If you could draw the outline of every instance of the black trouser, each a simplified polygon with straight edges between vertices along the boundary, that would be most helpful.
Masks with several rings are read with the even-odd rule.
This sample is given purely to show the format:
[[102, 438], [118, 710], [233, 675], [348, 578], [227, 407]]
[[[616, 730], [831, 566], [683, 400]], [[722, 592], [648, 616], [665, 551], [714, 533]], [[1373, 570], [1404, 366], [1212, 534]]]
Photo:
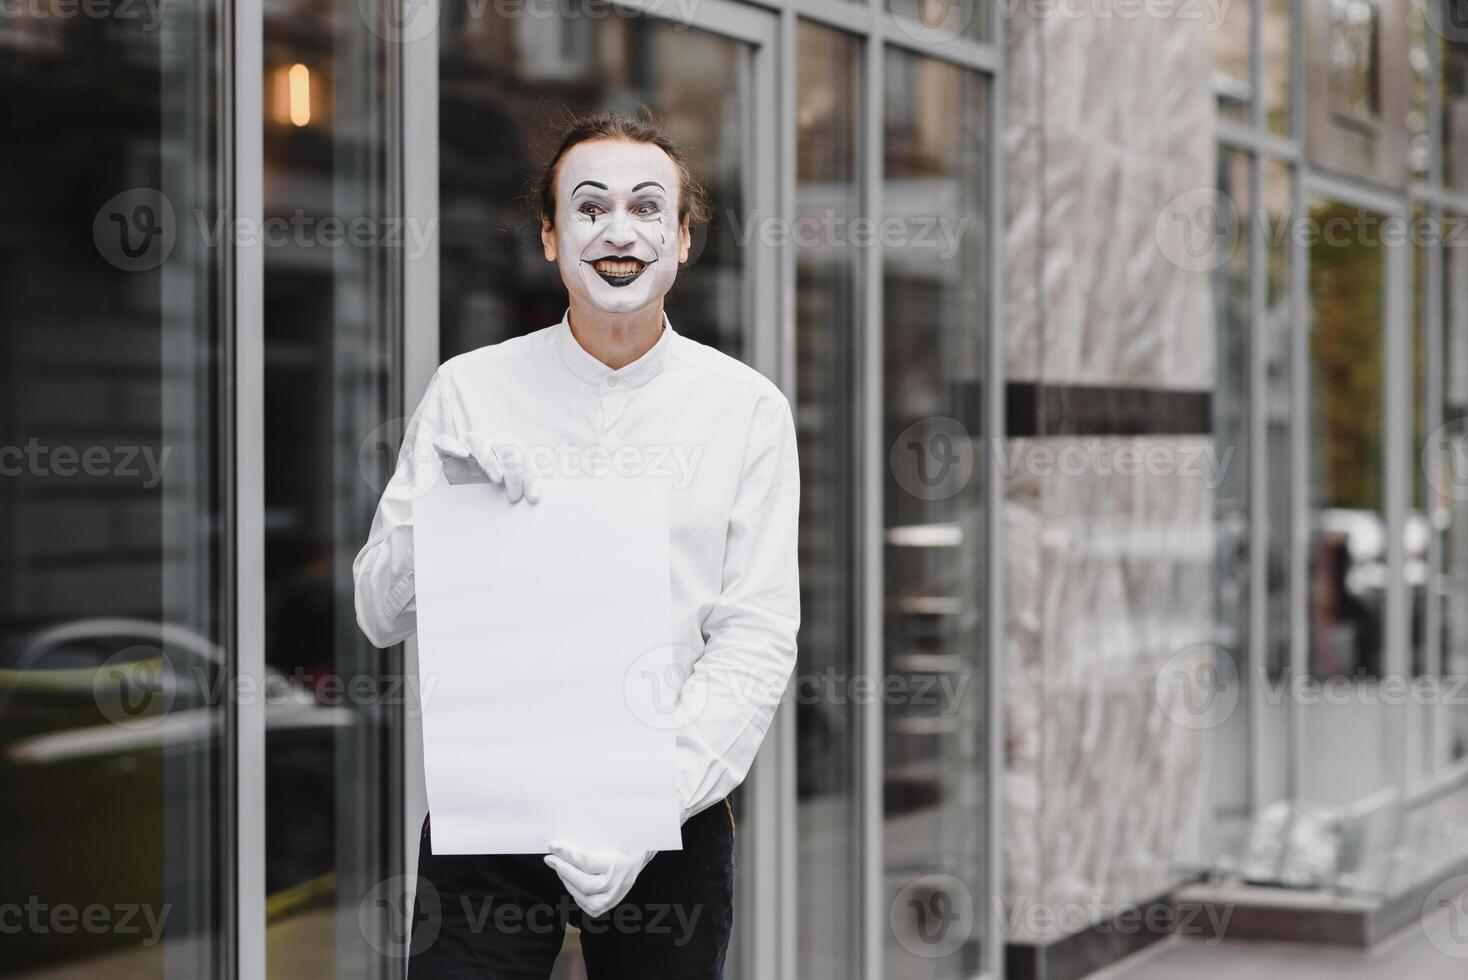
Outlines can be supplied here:
[[544, 980], [550, 976], [568, 923], [581, 929], [581, 944], [589, 980], [721, 980], [732, 924], [734, 860], [732, 811], [725, 801], [690, 818], [682, 827], [683, 850], [658, 853], [642, 871], [624, 901], [598, 918], [584, 915], [540, 855], [432, 855], [430, 821], [425, 821], [420, 854], [409, 973], [409, 980]]

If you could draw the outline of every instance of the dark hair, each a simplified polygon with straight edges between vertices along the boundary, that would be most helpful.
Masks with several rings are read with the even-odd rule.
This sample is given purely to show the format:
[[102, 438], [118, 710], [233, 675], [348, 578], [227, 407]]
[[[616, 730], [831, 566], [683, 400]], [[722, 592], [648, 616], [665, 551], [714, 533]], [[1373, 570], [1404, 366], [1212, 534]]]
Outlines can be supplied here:
[[553, 228], [555, 224], [555, 181], [560, 162], [571, 149], [582, 143], [601, 139], [620, 140], [653, 145], [664, 151], [673, 163], [679, 177], [678, 214], [679, 225], [688, 224], [692, 229], [706, 223], [711, 217], [712, 209], [707, 193], [688, 165], [682, 151], [661, 127], [650, 110], [643, 108], [637, 116], [614, 113], [603, 113], [573, 118], [563, 129], [558, 147], [540, 170], [535, 181], [535, 203], [542, 221]]

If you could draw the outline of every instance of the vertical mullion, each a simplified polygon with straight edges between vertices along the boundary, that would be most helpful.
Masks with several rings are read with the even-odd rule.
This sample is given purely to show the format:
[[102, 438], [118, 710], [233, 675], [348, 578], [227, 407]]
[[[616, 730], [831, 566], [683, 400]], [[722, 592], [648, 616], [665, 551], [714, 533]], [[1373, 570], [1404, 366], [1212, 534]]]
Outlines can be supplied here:
[[[995, 73], [987, 77], [988, 103], [986, 220], [987, 278], [984, 382], [985, 386], [984, 427], [980, 443], [985, 456], [981, 476], [985, 484], [985, 629], [983, 659], [986, 672], [986, 772], [984, 776], [985, 859], [983, 895], [998, 896], [1001, 881], [1003, 814], [1001, 788], [1003, 767], [1003, 655], [1006, 648], [1003, 547], [1003, 517], [1006, 494], [1003, 469], [994, 465], [1002, 457], [1006, 427], [1004, 398], [1007, 360], [1004, 308], [1004, 118], [1003, 113], [1006, 46], [1003, 33], [1006, 23], [999, 3], [989, 5], [989, 37], [994, 41], [999, 61]], [[998, 901], [984, 901], [984, 969], [987, 976], [1000, 977], [1003, 970], [1003, 940]]]
[[1257, 818], [1264, 798], [1265, 751], [1263, 730], [1265, 702], [1264, 686], [1267, 643], [1266, 598], [1268, 523], [1267, 440], [1268, 436], [1267, 345], [1267, 260], [1263, 220], [1263, 159], [1256, 152], [1249, 157], [1248, 213], [1241, 215], [1248, 244], [1249, 310], [1245, 351], [1248, 365], [1246, 394], [1248, 446], [1246, 454], [1248, 527], [1247, 637], [1237, 675], [1247, 701], [1246, 746], [1248, 765], [1247, 793], [1250, 818]]
[[[797, 712], [797, 704], [789, 704], [777, 717], [775, 756], [780, 777], [777, 795], [780, 861], [774, 915], [779, 928], [776, 977], [790, 980], [798, 978], [799, 880]], [[796, 220], [797, 167], [797, 19], [792, 5], [785, 1], [778, 16], [775, 57], [781, 83], [777, 89], [776, 119], [757, 123], [777, 135], [778, 165], [775, 172], [783, 228], [793, 228]], [[777, 324], [781, 370], [779, 380], [796, 411], [800, 411], [798, 378], [796, 305], [797, 274], [796, 245], [780, 250], [777, 272], [778, 317]]]
[[[237, 241], [232, 245], [233, 360], [234, 486], [235, 674], [242, 690], [265, 690], [264, 614], [263, 245], [257, 238]], [[235, 976], [241, 980], [263, 980], [266, 974], [265, 933], [265, 706], [262, 698], [230, 699], [234, 780], [232, 805], [235, 813], [233, 846], [234, 886]], [[230, 82], [231, 111], [227, 124], [232, 141], [233, 201], [225, 201], [242, 227], [263, 227], [262, 0], [233, 0], [230, 21], [231, 45], [226, 53]]]
[[[1422, 253], [1426, 263], [1422, 286], [1426, 293], [1422, 298], [1425, 383], [1424, 430], [1434, 434], [1444, 424], [1443, 411], [1447, 355], [1442, 326], [1444, 314], [1442, 293], [1443, 255], [1440, 243], [1433, 238]], [[1428, 581], [1425, 590], [1425, 674], [1435, 678], [1442, 677], [1442, 604], [1439, 591], [1444, 562], [1442, 532], [1438, 529], [1432, 488], [1439, 485], [1441, 457], [1437, 451], [1428, 452], [1428, 446], [1413, 443], [1418, 465], [1424, 466], [1425, 499], [1421, 502], [1428, 525]], [[1445, 725], [1449, 715], [1443, 702], [1437, 699], [1423, 708], [1429, 715], [1426, 727], [1424, 782], [1430, 786], [1442, 770], [1439, 765]], [[1441, 206], [1432, 206], [1428, 212], [1435, 228], [1443, 228], [1445, 220]], [[1429, 445], [1438, 445], [1434, 437]]]
[[[879, 238], [862, 251], [861, 341], [859, 355], [861, 382], [859, 390], [861, 447], [860, 514], [861, 621], [860, 638], [861, 673], [874, 678], [884, 676], [883, 464], [887, 458], [882, 446], [883, 420], [883, 256]], [[883, 835], [883, 706], [879, 698], [863, 706], [860, 745], [861, 771], [860, 788], [862, 856], [861, 881], [861, 942], [860, 969], [862, 980], [881, 980], [884, 975], [884, 937], [887, 931], [884, 910], [885, 878]], [[883, 214], [883, 146], [885, 51], [876, 33], [865, 38], [863, 54], [865, 84], [861, 112], [861, 205], [866, 214], [879, 220]], [[882, 0], [869, 0], [874, 23], [882, 16]]]
[[[1309, 250], [1301, 236], [1292, 236], [1291, 275], [1292, 320], [1290, 369], [1292, 381], [1291, 471], [1290, 596], [1291, 621], [1289, 655], [1289, 679], [1301, 679], [1308, 676], [1309, 625], [1307, 616], [1308, 558], [1311, 522], [1309, 503], [1310, 396], [1310, 337], [1313, 327], [1309, 295]], [[1288, 713], [1287, 789], [1290, 800], [1300, 799], [1305, 749], [1304, 710], [1298, 698], [1287, 699]], [[1291, 211], [1297, 221], [1309, 210], [1306, 165], [1297, 166], [1292, 180]]]
[[[1406, 244], [1383, 245], [1386, 252], [1385, 331], [1385, 415], [1383, 457], [1387, 539], [1388, 577], [1384, 668], [1386, 677], [1406, 677], [1409, 672], [1408, 653], [1410, 633], [1404, 575], [1405, 550], [1404, 527], [1410, 489], [1408, 462], [1403, 463], [1411, 440], [1411, 373], [1410, 290], [1407, 286], [1411, 271]], [[1406, 711], [1390, 711], [1386, 723], [1388, 759], [1398, 790], [1405, 795], [1409, 781], [1406, 751]]]
[[[399, 43], [401, 90], [401, 201], [405, 220], [421, 222], [423, 227], [438, 228], [439, 202], [438, 179], [438, 34], [436, 29], [425, 38]], [[430, 235], [418, 257], [405, 256], [402, 272], [403, 336], [400, 364], [400, 403], [405, 417], [416, 406], [439, 363], [439, 235]], [[422, 765], [422, 705], [411, 704], [404, 713], [401, 742], [404, 764], [402, 799], [402, 857], [404, 874], [415, 875], [420, 841], [418, 816], [428, 810]], [[396, 23], [406, 23], [409, 16], [427, 17], [439, 24], [439, 0], [384, 0], [394, 11]], [[418, 644], [416, 636], [404, 643], [402, 665], [405, 677], [416, 678], [418, 669]], [[408, 6], [421, 2], [426, 5], [415, 13]], [[411, 905], [405, 902], [404, 914], [411, 916]], [[421, 690], [421, 685], [409, 684], [409, 691]]]

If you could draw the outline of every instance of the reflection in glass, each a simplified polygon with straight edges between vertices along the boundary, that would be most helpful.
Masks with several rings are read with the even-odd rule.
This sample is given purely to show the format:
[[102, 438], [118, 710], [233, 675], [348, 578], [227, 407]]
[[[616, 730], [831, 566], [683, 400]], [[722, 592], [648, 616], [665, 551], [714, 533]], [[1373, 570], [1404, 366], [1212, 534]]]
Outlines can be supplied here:
[[[863, 252], [838, 235], [860, 211], [857, 165], [861, 42], [847, 34], [801, 20], [797, 38], [797, 222], [796, 285], [797, 419], [803, 492], [800, 534], [802, 605], [797, 693], [826, 692], [828, 679], [847, 684], [858, 671], [856, 543], [855, 371], [860, 325], [856, 277]], [[857, 766], [860, 714], [850, 699], [818, 696], [797, 701], [799, 976], [813, 980], [844, 980], [857, 974], [860, 847]]]
[[[888, 901], [915, 918], [921, 909], [964, 900], [966, 889], [976, 908], [977, 926], [961, 947], [944, 957], [921, 957], [921, 923], [899, 919], [888, 940], [887, 977], [968, 977], [981, 966], [983, 907], [990, 891], [984, 862], [986, 739], [984, 648], [985, 462], [981, 413], [986, 325], [985, 157], [986, 87], [981, 75], [890, 48], [886, 53], [884, 123], [886, 220], [900, 219], [908, 235], [883, 247], [884, 443], [893, 450], [885, 488], [885, 679], [908, 690], [950, 692], [932, 697], [885, 699], [884, 839]], [[953, 251], [941, 250], [915, 229], [942, 218], [956, 237]]]
[[[1440, 588], [1444, 597], [1442, 673], [1453, 680], [1468, 678], [1468, 248], [1443, 248], [1443, 330], [1444, 400], [1441, 417], [1445, 426], [1437, 441], [1441, 458], [1436, 486], [1435, 518], [1443, 530], [1443, 562]], [[1451, 706], [1445, 740], [1448, 758], [1456, 762], [1468, 757], [1468, 706], [1459, 701]], [[1449, 215], [1445, 238], [1468, 232], [1468, 215]]]
[[[1312, 314], [1310, 350], [1309, 621], [1309, 664], [1316, 678], [1343, 677], [1358, 691], [1368, 691], [1382, 672], [1387, 561], [1383, 485], [1385, 253], [1378, 236], [1322, 233], [1312, 245], [1309, 260], [1309, 292]], [[1308, 800], [1336, 804], [1354, 803], [1389, 784], [1393, 775], [1387, 764], [1385, 727], [1392, 719], [1359, 697], [1304, 704], [1307, 750], [1301, 794]], [[1381, 228], [1381, 217], [1338, 202], [1320, 202], [1311, 208], [1313, 228]]]
[[396, 373], [391, 267], [419, 234], [392, 221], [387, 158], [387, 47], [357, 16], [335, 16], [329, 7], [297, 1], [270, 7], [264, 25], [264, 216], [280, 232], [264, 239], [266, 662], [273, 686], [266, 704], [266, 823], [267, 963], [271, 977], [382, 976], [394, 966], [373, 952], [390, 947], [359, 924], [359, 906], [375, 884], [395, 873], [401, 838], [398, 736], [403, 696], [399, 655], [373, 649], [355, 626], [351, 566], [393, 462], [401, 428], [389, 424]]
[[[1223, 468], [1214, 495], [1214, 643], [1236, 668], [1232, 675], [1244, 684], [1255, 675], [1249, 659], [1249, 528], [1250, 282], [1250, 236], [1247, 226], [1240, 230], [1236, 247], [1214, 274], [1216, 375], [1213, 401], [1214, 450], [1231, 464]], [[1223, 841], [1229, 841], [1247, 819], [1250, 805], [1248, 777], [1249, 712], [1233, 711], [1215, 733], [1215, 813]], [[1221, 202], [1230, 200], [1240, 215], [1253, 215], [1250, 178], [1251, 158], [1246, 153], [1221, 149], [1218, 161], [1218, 186]]]
[[1250, 121], [1252, 98], [1250, 38], [1253, 6], [1249, 3], [1228, 3], [1222, 9], [1222, 20], [1209, 33], [1212, 45], [1213, 85], [1220, 115], [1242, 122]]
[[1293, 35], [1290, 0], [1266, 0], [1263, 12], [1260, 41], [1262, 46], [1260, 51], [1264, 107], [1268, 129], [1279, 134], [1290, 134], [1292, 121], [1292, 64], [1291, 43]]
[[1443, 42], [1442, 61], [1442, 105], [1443, 181], [1450, 189], [1468, 193], [1468, 37], [1463, 36], [1463, 14], [1461, 5], [1454, 7], [1451, 0], [1429, 0], [1450, 8], [1440, 13], [1442, 17], [1457, 16], [1457, 20], [1447, 22], [1458, 26], [1448, 33], [1452, 36]]
[[[222, 302], [227, 254], [199, 233], [231, 202], [218, 197], [227, 145], [216, 108], [226, 100], [220, 27], [225, 5], [196, 0], [123, 13], [121, 2], [79, 9], [11, 7], [0, 20], [0, 96], [7, 114], [0, 156], [8, 191], [0, 200], [0, 269], [0, 665], [0, 887], [6, 911], [0, 942], [0, 972], [31, 977], [202, 977], [227, 975], [232, 945], [226, 897], [232, 892], [228, 706], [218, 694], [233, 661], [229, 607], [233, 526], [227, 469], [228, 320]], [[17, 928], [17, 918], [50, 917], [65, 908], [74, 912], [70, 928]]]
[[669, 318], [678, 332], [738, 357], [743, 348], [748, 286], [744, 237], [755, 233], [744, 200], [751, 59], [747, 45], [646, 16], [596, 16], [507, 18], [475, 16], [478, 6], [463, 0], [444, 9], [440, 61], [441, 359], [551, 325], [565, 313], [565, 296], [556, 266], [543, 260], [538, 220], [527, 205], [527, 184], [539, 163], [555, 150], [559, 125], [573, 114], [650, 106], [685, 151], [713, 197], [715, 218], [707, 233], [695, 235], [691, 258], [666, 302]]
[[[543, 259], [538, 219], [528, 205], [528, 183], [540, 162], [555, 150], [560, 126], [574, 114], [651, 108], [684, 151], [712, 197], [715, 218], [706, 232], [695, 232], [690, 259], [665, 303], [668, 315], [677, 332], [736, 357], [746, 356], [752, 271], [746, 263], [759, 230], [745, 201], [752, 130], [752, 48], [745, 43], [647, 16], [615, 14], [597, 0], [573, 0], [569, 16], [485, 17], [481, 3], [452, 0], [444, 5], [439, 31], [440, 359], [555, 324], [567, 306], [557, 267]], [[740, 931], [750, 922], [748, 852], [757, 829], [743, 817], [742, 789], [733, 794], [742, 871], [736, 880], [735, 936], [730, 948], [729, 977], [739, 976]], [[562, 960], [579, 965], [579, 953], [569, 948]]]
[[1265, 662], [1269, 678], [1280, 678], [1290, 662], [1292, 593], [1290, 541], [1293, 527], [1292, 480], [1294, 453], [1292, 443], [1293, 394], [1295, 387], [1292, 380], [1294, 321], [1291, 299], [1292, 238], [1287, 231], [1294, 212], [1293, 173], [1289, 165], [1264, 160], [1262, 187], [1264, 196], [1262, 218], [1265, 222], [1266, 259], [1265, 322], [1260, 340], [1264, 345], [1264, 391], [1261, 405], [1264, 412], [1266, 469], [1265, 600]]

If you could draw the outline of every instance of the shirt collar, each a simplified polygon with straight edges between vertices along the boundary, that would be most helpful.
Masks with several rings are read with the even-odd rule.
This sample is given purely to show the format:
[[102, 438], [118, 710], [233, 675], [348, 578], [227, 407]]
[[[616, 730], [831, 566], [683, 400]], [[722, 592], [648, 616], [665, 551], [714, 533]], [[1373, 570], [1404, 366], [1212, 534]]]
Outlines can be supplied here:
[[623, 384], [630, 388], [640, 387], [657, 375], [664, 365], [668, 351], [676, 335], [665, 312], [663, 318], [663, 329], [656, 343], [638, 359], [615, 372], [583, 348], [576, 339], [569, 327], [569, 309], [555, 329], [555, 346], [564, 364], [577, 376], [587, 383], [596, 385]]

